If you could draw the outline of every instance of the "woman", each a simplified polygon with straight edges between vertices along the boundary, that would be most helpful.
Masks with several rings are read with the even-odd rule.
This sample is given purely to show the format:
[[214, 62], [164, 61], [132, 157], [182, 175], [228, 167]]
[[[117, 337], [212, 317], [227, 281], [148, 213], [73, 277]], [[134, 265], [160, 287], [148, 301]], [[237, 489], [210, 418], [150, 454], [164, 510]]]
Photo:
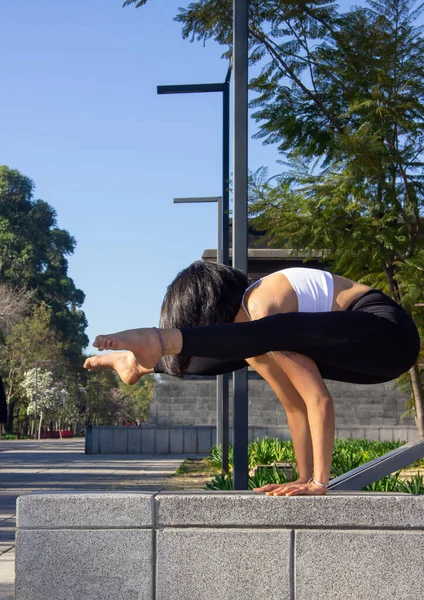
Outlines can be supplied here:
[[325, 494], [328, 485], [334, 440], [334, 406], [323, 378], [355, 383], [379, 383], [392, 380], [408, 370], [417, 360], [420, 344], [418, 332], [412, 318], [396, 303], [380, 291], [325, 271], [305, 268], [286, 269], [272, 274], [250, 285], [246, 276], [238, 270], [212, 263], [198, 261], [180, 273], [168, 288], [161, 310], [161, 328], [136, 329], [97, 337], [93, 345], [100, 350], [126, 350], [130, 352], [88, 358], [84, 366], [89, 369], [114, 368], [126, 383], [133, 383], [146, 373], [161, 371], [182, 377], [185, 373], [216, 374], [250, 365], [268, 382], [284, 406], [293, 441], [299, 475], [299, 480], [285, 485], [270, 485], [254, 490], [274, 495]]

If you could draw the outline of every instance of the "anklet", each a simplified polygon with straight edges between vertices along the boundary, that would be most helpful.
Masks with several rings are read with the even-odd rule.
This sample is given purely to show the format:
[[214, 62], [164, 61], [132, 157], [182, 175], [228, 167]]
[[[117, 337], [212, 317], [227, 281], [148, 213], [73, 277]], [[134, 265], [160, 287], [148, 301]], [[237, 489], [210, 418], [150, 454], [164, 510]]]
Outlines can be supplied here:
[[155, 331], [159, 338], [160, 344], [161, 344], [162, 356], [165, 356], [165, 347], [163, 338], [161, 333], [159, 329], [155, 327], [153, 327], [154, 331]]
[[312, 482], [319, 486], [320, 487], [324, 489], [326, 489], [328, 488], [328, 484], [323, 484], [319, 482], [313, 478], [312, 478], [307, 482], [308, 484]]

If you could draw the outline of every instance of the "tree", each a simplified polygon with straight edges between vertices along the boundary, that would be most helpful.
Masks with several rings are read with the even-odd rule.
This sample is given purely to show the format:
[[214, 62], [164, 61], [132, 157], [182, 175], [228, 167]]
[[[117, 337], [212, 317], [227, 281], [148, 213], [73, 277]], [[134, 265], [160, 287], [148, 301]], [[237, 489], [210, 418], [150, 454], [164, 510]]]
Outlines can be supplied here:
[[[257, 94], [250, 104], [256, 111], [253, 116], [259, 124], [258, 136], [266, 143], [277, 143], [291, 169], [273, 182], [264, 181], [262, 172], [252, 179], [252, 211], [259, 229], [265, 230], [273, 245], [301, 250], [322, 250], [326, 258], [333, 260], [336, 272], [382, 288], [422, 322], [419, 312], [423, 294], [424, 251], [421, 225], [423, 202], [424, 98], [424, 40], [414, 24], [424, 9], [412, 0], [368, 1], [368, 7], [356, 7], [344, 14], [338, 13], [336, 4], [320, 0], [301, 2], [286, 0], [252, 0], [249, 4], [250, 62], [259, 72], [250, 80], [250, 88]], [[176, 20], [183, 24], [183, 37], [203, 41], [213, 39], [226, 48], [225, 55], [231, 54], [232, 18], [232, 0], [198, 0], [179, 10]], [[409, 371], [415, 402], [415, 413], [420, 435], [424, 437], [424, 397], [417, 364]], [[124, 5], [143, 6], [147, 0], [127, 0]]]
[[150, 406], [153, 396], [155, 381], [154, 376], [145, 375], [135, 384], [130, 386], [122, 382], [119, 383], [119, 389], [121, 393], [125, 398], [129, 399], [133, 407], [134, 417], [132, 420], [138, 419], [141, 421], [146, 422], [148, 418]]
[[[424, 41], [412, 24], [419, 13], [410, 11], [411, 1], [391, 0], [382, 4], [372, 1], [372, 10], [363, 10], [347, 15], [342, 22], [345, 34], [355, 52], [347, 51], [335, 41], [323, 44], [317, 52], [319, 66], [313, 71], [317, 89], [324, 89], [332, 96], [334, 107], [348, 119], [342, 133], [335, 132], [329, 150], [323, 155], [323, 167], [318, 174], [311, 174], [310, 161], [302, 159], [304, 146], [293, 143], [291, 155], [293, 170], [279, 180], [275, 186], [253, 180], [253, 209], [258, 227], [265, 228], [276, 244], [308, 250], [323, 249], [325, 257], [334, 261], [337, 272], [383, 289], [414, 315], [418, 323], [422, 322], [420, 301], [424, 294], [424, 248], [421, 230], [424, 196], [422, 151], [424, 147]], [[415, 402], [415, 414], [420, 435], [424, 437], [424, 397], [417, 364], [409, 371]]]
[[79, 309], [84, 300], [84, 293], [77, 288], [67, 273], [68, 266], [67, 257], [74, 252], [76, 241], [67, 231], [57, 228], [56, 212], [50, 205], [41, 200], [34, 200], [34, 183], [16, 170], [12, 170], [5, 166], [0, 166], [0, 278], [3, 283], [33, 291], [33, 300], [37, 303], [44, 302], [51, 307], [51, 324], [62, 334], [64, 347], [70, 360], [80, 360], [82, 349], [89, 343], [84, 331], [87, 324], [84, 313]]
[[8, 407], [8, 419], [6, 430], [11, 433], [13, 429], [13, 423], [15, 416], [15, 412], [22, 400], [22, 391], [20, 387], [25, 371], [34, 366], [36, 360], [46, 360], [59, 362], [64, 360], [64, 348], [59, 335], [51, 326], [51, 309], [43, 303], [34, 308], [32, 314], [21, 322], [13, 326], [10, 334], [6, 336], [4, 344], [0, 349], [0, 367], [6, 387], [6, 399]]
[[130, 386], [122, 383], [114, 371], [103, 371], [95, 373], [94, 378], [89, 375], [86, 387], [86, 412], [90, 422], [94, 424], [121, 424], [128, 420], [132, 422], [138, 421], [147, 421], [150, 405], [153, 395], [155, 380], [155, 376], [145, 376], [135, 384]]
[[23, 288], [17, 288], [5, 283], [0, 284], [0, 340], [10, 333], [12, 326], [22, 320], [30, 311], [31, 304], [33, 293]]
[[33, 417], [37, 416], [38, 428], [37, 437], [40, 438], [43, 423], [50, 421], [56, 422], [56, 427], [60, 432], [64, 425], [77, 423], [80, 417], [79, 408], [68, 388], [66, 378], [55, 376], [55, 373], [49, 370], [36, 368], [32, 368], [25, 372], [20, 386], [27, 401], [26, 414]]

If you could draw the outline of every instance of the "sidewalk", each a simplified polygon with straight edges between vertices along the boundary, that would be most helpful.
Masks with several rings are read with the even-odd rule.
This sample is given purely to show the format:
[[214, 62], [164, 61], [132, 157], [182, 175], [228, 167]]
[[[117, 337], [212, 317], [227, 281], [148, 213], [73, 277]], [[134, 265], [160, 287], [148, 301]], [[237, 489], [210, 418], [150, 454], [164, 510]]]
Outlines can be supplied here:
[[16, 515], [16, 500], [18, 496], [36, 491], [74, 491], [78, 490], [119, 491], [152, 491], [164, 489], [170, 482], [175, 472], [187, 455], [172, 456], [162, 455], [84, 455], [84, 440], [42, 440], [38, 442], [22, 440], [18, 442], [0, 442], [0, 600], [14, 600], [15, 537]]
[[8, 514], [3, 512], [0, 515], [0, 600], [13, 600], [14, 596], [14, 578], [15, 556], [15, 515], [13, 512]]

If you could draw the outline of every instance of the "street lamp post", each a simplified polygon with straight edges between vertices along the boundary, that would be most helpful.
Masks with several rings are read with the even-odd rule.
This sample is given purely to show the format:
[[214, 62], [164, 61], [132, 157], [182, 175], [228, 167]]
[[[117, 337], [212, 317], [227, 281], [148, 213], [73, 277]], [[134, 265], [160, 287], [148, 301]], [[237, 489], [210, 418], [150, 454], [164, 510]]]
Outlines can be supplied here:
[[174, 198], [173, 201], [174, 204], [181, 204], [204, 203], [218, 203], [218, 213], [217, 244], [217, 263], [223, 263], [222, 226], [222, 197], [194, 197], [192, 198]]
[[[216, 432], [217, 444], [221, 444], [222, 448], [222, 472], [228, 474], [229, 469], [228, 464], [229, 436], [229, 402], [228, 387], [229, 381], [228, 374], [216, 375], [216, 388], [217, 410], [216, 419], [217, 423]], [[217, 262], [223, 263], [223, 240], [222, 229], [223, 225], [222, 220], [222, 197], [199, 197], [197, 198], [174, 198], [173, 202], [176, 204], [189, 203], [204, 203], [217, 202], [218, 206], [218, 229], [217, 252]]]
[[223, 104], [222, 169], [222, 202], [220, 218], [222, 226], [221, 231], [222, 263], [228, 265], [229, 263], [229, 188], [230, 166], [230, 92], [231, 64], [229, 65], [224, 83], [198, 84], [166, 85], [157, 86], [157, 91], [158, 95], [175, 94], [200, 93], [211, 93], [222, 92]]
[[[223, 100], [222, 171], [222, 200], [220, 206], [218, 202], [218, 236], [217, 261], [229, 266], [229, 189], [230, 167], [230, 92], [231, 66], [230, 62], [224, 83], [171, 85], [157, 86], [158, 95], [171, 94], [202, 93], [212, 93], [221, 92]], [[228, 461], [229, 437], [228, 433], [229, 423], [229, 409], [228, 392], [229, 382], [228, 375], [217, 375], [217, 444], [222, 443], [223, 459], [222, 471], [227, 474], [229, 470]]]

